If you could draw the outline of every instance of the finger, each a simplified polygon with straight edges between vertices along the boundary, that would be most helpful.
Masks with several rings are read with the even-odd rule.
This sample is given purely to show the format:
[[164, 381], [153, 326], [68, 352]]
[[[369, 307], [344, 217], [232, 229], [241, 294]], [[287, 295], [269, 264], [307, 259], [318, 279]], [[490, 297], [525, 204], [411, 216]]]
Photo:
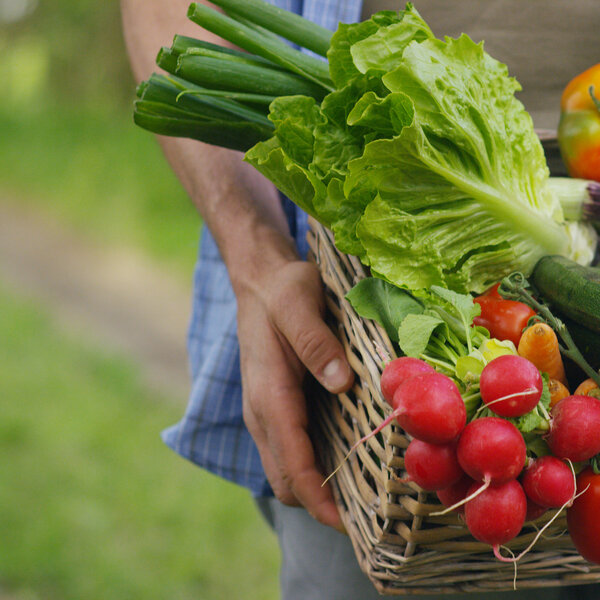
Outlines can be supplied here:
[[270, 450], [286, 488], [290, 490], [294, 497], [307, 509], [310, 514], [320, 522], [338, 529], [343, 528], [330, 486], [323, 486], [325, 478], [317, 467], [314, 449], [306, 428], [307, 421], [304, 397], [300, 388], [285, 390], [285, 400], [276, 394], [272, 398], [273, 402], [269, 411], [270, 422], [278, 422], [280, 426], [267, 428], [267, 440]]
[[[304, 506], [311, 516], [324, 524], [340, 531], [345, 531], [329, 485], [323, 486], [324, 476], [316, 467], [314, 452], [311, 441], [305, 429], [301, 426], [296, 427], [290, 424], [280, 428], [271, 427], [266, 429], [260, 426], [255, 416], [248, 414], [245, 418], [247, 426], [258, 448], [265, 473], [276, 498], [284, 504], [291, 506]], [[283, 412], [283, 417], [288, 417], [288, 411], [276, 411]]]
[[292, 491], [284, 477], [281, 470], [274, 457], [271, 448], [268, 443], [266, 433], [251, 410], [245, 408], [244, 413], [244, 422], [257, 447], [260, 457], [264, 472], [276, 498], [284, 504], [291, 506], [300, 506], [301, 504]]
[[281, 333], [290, 345], [300, 360], [321, 384], [332, 393], [339, 393], [350, 388], [354, 379], [354, 375], [346, 359], [343, 347], [323, 319], [324, 307], [322, 285], [318, 271], [315, 266], [308, 263], [297, 263], [292, 267], [305, 272], [296, 277], [293, 284], [281, 288], [271, 297], [270, 314], [274, 325]]
[[[277, 405], [282, 407], [296, 398], [296, 394], [287, 394], [285, 390], [299, 388], [305, 371], [295, 355], [287, 348], [282, 346], [279, 336], [272, 328], [266, 316], [259, 312], [258, 318], [254, 312], [249, 311], [251, 318], [242, 318], [239, 325], [241, 366], [243, 386], [243, 416], [245, 424], [257, 447], [265, 474], [276, 497], [286, 505], [300, 505], [299, 501], [294, 495], [268, 441], [268, 430], [286, 427], [286, 423], [293, 419], [299, 419], [303, 424], [307, 417], [303, 414], [304, 400], [302, 396], [300, 410], [291, 406], [285, 411], [271, 411], [270, 406]], [[241, 309], [239, 315], [246, 314]]]

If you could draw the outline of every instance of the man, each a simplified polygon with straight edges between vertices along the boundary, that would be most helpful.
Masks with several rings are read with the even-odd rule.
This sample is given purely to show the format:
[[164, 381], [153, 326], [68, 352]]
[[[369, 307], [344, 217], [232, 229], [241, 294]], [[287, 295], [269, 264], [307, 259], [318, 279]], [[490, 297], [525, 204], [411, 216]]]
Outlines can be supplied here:
[[[200, 465], [249, 488], [277, 530], [282, 550], [282, 591], [284, 599], [365, 600], [379, 596], [358, 568], [347, 536], [332, 529], [343, 529], [329, 486], [322, 487], [323, 476], [316, 463], [314, 451], [307, 432], [307, 417], [302, 385], [307, 369], [331, 393], [348, 390], [354, 378], [341, 346], [323, 321], [324, 301], [318, 269], [303, 260], [306, 253], [306, 215], [282, 197], [272, 185], [243, 161], [239, 153], [183, 139], [161, 139], [164, 153], [206, 222], [195, 280], [194, 311], [190, 328], [189, 346], [193, 383], [190, 405], [183, 420], [164, 434], [165, 441], [179, 453]], [[553, 32], [542, 28], [547, 15], [562, 13], [549, 21], [561, 30], [574, 17], [580, 37], [576, 44], [581, 70], [598, 59], [581, 56], [582, 32], [594, 47], [599, 24], [596, 0], [578, 0], [566, 11], [561, 0], [500, 1], [464, 0], [424, 0], [416, 6], [438, 36], [465, 31], [478, 41], [489, 28], [490, 38], [499, 40], [498, 50], [511, 50], [517, 66], [528, 66], [527, 74], [538, 77], [538, 63], [531, 54], [531, 43], [548, 36], [551, 51], [561, 47]], [[122, 0], [124, 31], [135, 77], [143, 80], [155, 69], [154, 60], [159, 45], [169, 45], [175, 32], [222, 43], [186, 19], [188, 0]], [[383, 8], [399, 8], [398, 3], [351, 0], [276, 0], [277, 4], [334, 30], [339, 21], [353, 22]], [[566, 81], [553, 78], [552, 93], [543, 99], [539, 127], [552, 127], [551, 118], [557, 111], [551, 104]], [[544, 592], [548, 598], [570, 597], [553, 590]], [[578, 67], [567, 62], [563, 70], [575, 75]], [[545, 84], [532, 97], [532, 102], [548, 90]], [[485, 46], [499, 60], [505, 60], [502, 53]], [[505, 594], [485, 594], [486, 599], [509, 597]], [[556, 66], [549, 58], [545, 73]], [[529, 53], [524, 61], [515, 51]]]

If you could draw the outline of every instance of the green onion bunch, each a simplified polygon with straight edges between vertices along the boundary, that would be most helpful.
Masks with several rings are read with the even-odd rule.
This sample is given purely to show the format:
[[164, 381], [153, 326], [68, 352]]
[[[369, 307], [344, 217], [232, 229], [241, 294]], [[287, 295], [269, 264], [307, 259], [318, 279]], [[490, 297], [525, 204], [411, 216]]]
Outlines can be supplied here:
[[201, 27], [215, 34], [243, 51], [176, 34], [171, 46], [159, 49], [156, 63], [166, 74], [154, 73], [138, 86], [134, 110], [134, 122], [141, 127], [161, 135], [189, 138], [245, 152], [257, 143], [272, 137], [275, 125], [268, 119], [269, 104], [279, 96], [307, 95], [319, 101], [334, 88], [330, 79], [327, 62], [301, 51], [289, 43], [305, 48], [318, 55], [325, 56], [330, 44], [331, 32], [297, 15], [274, 6], [262, 0], [214, 0], [214, 4], [222, 8], [225, 14], [198, 3], [191, 4], [187, 16]]

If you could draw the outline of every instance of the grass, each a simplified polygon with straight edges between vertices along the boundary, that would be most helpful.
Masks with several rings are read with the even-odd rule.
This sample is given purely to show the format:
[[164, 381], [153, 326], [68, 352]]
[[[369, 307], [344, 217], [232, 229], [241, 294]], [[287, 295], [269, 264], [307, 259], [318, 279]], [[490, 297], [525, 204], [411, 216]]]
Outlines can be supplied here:
[[0, 379], [2, 383], [0, 433], [0, 507], [0, 588], [17, 598], [55, 600], [67, 598], [149, 600], [179, 599], [273, 599], [277, 597], [277, 556], [275, 538], [256, 512], [248, 493], [190, 465], [167, 449], [158, 438], [160, 430], [176, 421], [182, 411], [167, 400], [150, 394], [141, 385], [135, 366], [118, 356], [111, 356], [57, 330], [50, 316], [35, 305], [0, 289]]
[[94, 105], [71, 106], [60, 104], [45, 107], [42, 112], [31, 109], [15, 110], [0, 103], [0, 155], [0, 187], [4, 196], [51, 213], [63, 222], [102, 244], [134, 247], [143, 250], [160, 263], [188, 280], [195, 260], [201, 219], [168, 165], [154, 137], [133, 124], [131, 115], [125, 111], [103, 110]]
[[[0, 597], [18, 600], [112, 599], [143, 600], [223, 600], [271, 600], [278, 597], [278, 553], [275, 538], [258, 514], [247, 492], [187, 463], [164, 446], [158, 433], [179, 419], [184, 408], [146, 391], [134, 363], [61, 332], [50, 315], [33, 303], [7, 292], [0, 281], [0, 520]], [[94, 241], [94, 246], [128, 246], [145, 253], [189, 283], [197, 249], [200, 218], [164, 158], [153, 136], [133, 125], [131, 108], [134, 92], [121, 35], [118, 3], [59, 0], [52, 3], [35, 3], [35, 12], [13, 25], [0, 24], [0, 74], [7, 90], [0, 99], [0, 200], [16, 201], [48, 215]]]

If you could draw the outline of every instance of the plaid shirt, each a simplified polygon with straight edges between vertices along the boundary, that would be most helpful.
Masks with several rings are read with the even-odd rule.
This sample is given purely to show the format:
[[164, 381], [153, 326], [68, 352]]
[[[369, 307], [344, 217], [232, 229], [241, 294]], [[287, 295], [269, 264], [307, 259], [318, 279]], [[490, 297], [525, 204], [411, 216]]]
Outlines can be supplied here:
[[[183, 457], [216, 474], [250, 489], [255, 496], [273, 495], [265, 476], [257, 449], [242, 420], [242, 391], [236, 319], [236, 302], [225, 265], [221, 259], [215, 242], [209, 231], [203, 228], [198, 259], [194, 275], [193, 309], [188, 335], [188, 347], [192, 384], [188, 407], [181, 421], [161, 434], [165, 443]], [[314, 22], [333, 30], [341, 22], [356, 22], [360, 16], [362, 0], [270, 0], [274, 4], [302, 15]], [[300, 255], [306, 257], [307, 216], [286, 198], [281, 199]]]

